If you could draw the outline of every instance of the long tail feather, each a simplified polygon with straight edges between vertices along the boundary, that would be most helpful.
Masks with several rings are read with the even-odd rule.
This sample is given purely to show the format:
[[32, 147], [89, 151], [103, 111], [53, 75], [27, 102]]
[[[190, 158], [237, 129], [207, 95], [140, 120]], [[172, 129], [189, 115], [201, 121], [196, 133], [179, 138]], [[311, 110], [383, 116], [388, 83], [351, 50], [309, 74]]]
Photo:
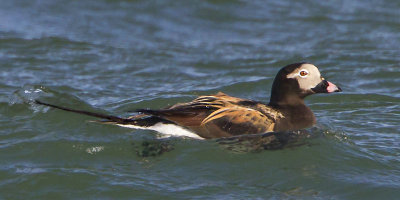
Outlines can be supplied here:
[[35, 100], [35, 103], [55, 108], [66, 111], [82, 114], [99, 118], [110, 120], [110, 121], [122, 124], [127, 124], [127, 123], [135, 121], [136, 120], [131, 119], [123, 118], [115, 116], [98, 113], [91, 112], [87, 111], [80, 110], [69, 108], [64, 107], [47, 103], [42, 102], [38, 100]]

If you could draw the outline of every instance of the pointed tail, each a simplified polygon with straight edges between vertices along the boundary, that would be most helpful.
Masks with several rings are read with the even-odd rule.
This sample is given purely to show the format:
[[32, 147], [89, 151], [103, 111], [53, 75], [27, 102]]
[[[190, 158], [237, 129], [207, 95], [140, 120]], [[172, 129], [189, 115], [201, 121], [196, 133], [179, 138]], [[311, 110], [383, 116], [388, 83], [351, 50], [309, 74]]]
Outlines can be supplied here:
[[119, 124], [126, 124], [131, 123], [136, 120], [131, 119], [123, 118], [115, 116], [98, 113], [91, 112], [87, 111], [80, 110], [69, 108], [64, 107], [47, 103], [37, 100], [35, 100], [35, 103], [41, 105], [49, 106], [50, 107], [55, 108], [66, 111], [82, 114], [99, 118], [106, 119], [112, 122], [115, 122]]
[[36, 104], [43, 105], [62, 110], [86, 115], [95, 117], [103, 119], [107, 119], [103, 121], [95, 121], [93, 122], [97, 122], [105, 124], [124, 125], [133, 125], [138, 126], [143, 128], [155, 125], [156, 124], [162, 122], [160, 123], [170, 124], [174, 124], [174, 123], [170, 121], [154, 115], [148, 113], [137, 115], [127, 118], [123, 118], [115, 116], [98, 113], [87, 111], [74, 109], [56, 105], [51, 104], [42, 102], [38, 100], [34, 100]]

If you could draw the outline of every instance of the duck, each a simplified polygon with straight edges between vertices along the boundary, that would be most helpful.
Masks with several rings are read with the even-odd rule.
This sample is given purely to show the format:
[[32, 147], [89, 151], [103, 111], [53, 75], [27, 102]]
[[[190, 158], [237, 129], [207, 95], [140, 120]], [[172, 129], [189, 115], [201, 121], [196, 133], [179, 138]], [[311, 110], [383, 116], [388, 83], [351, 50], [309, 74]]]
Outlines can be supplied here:
[[342, 92], [341, 88], [323, 78], [318, 68], [313, 64], [306, 62], [300, 62], [287, 65], [279, 70], [273, 81], [271, 92], [270, 100], [267, 104], [257, 101], [230, 96], [222, 92], [216, 94], [200, 96], [189, 102], [175, 104], [171, 106], [161, 109], [137, 109], [135, 115], [126, 118], [110, 115], [80, 110], [43, 102], [39, 100], [35, 100], [36, 103], [42, 105], [62, 110], [91, 116], [103, 119], [95, 121], [100, 123], [116, 125], [129, 128], [153, 130], [167, 136], [181, 136], [199, 139], [225, 138], [243, 135], [268, 133], [273, 132], [294, 131], [308, 128], [316, 125], [316, 119], [311, 109], [305, 104], [304, 99], [308, 96], [320, 93], [327, 93]]

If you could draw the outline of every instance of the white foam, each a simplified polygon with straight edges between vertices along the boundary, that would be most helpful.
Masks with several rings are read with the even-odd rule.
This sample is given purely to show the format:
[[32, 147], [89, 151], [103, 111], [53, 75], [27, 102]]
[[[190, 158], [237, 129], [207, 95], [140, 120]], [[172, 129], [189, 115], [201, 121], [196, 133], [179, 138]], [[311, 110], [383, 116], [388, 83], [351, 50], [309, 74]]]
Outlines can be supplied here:
[[90, 154], [94, 154], [99, 152], [105, 149], [104, 148], [103, 146], [94, 146], [96, 147], [91, 147], [86, 149], [86, 152]]
[[184, 128], [174, 124], [170, 124], [158, 123], [154, 125], [149, 127], [144, 127], [132, 125], [126, 125], [118, 124], [118, 126], [129, 128], [147, 130], [153, 130], [158, 132], [166, 136], [186, 137], [188, 137], [196, 139], [204, 139], [196, 134]]

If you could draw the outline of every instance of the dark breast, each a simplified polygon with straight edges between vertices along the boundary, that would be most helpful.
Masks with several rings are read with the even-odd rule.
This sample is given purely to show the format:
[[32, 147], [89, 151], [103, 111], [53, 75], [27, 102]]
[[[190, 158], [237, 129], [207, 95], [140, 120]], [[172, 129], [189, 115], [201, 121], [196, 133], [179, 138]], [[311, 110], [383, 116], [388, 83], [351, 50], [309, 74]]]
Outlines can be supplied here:
[[300, 106], [292, 106], [284, 108], [279, 109], [282, 113], [284, 117], [282, 118], [278, 118], [276, 122], [276, 124], [274, 128], [274, 131], [283, 131], [294, 130], [298, 130], [306, 128], [313, 126], [316, 122], [315, 116], [314, 115], [310, 108], [304, 105]]

